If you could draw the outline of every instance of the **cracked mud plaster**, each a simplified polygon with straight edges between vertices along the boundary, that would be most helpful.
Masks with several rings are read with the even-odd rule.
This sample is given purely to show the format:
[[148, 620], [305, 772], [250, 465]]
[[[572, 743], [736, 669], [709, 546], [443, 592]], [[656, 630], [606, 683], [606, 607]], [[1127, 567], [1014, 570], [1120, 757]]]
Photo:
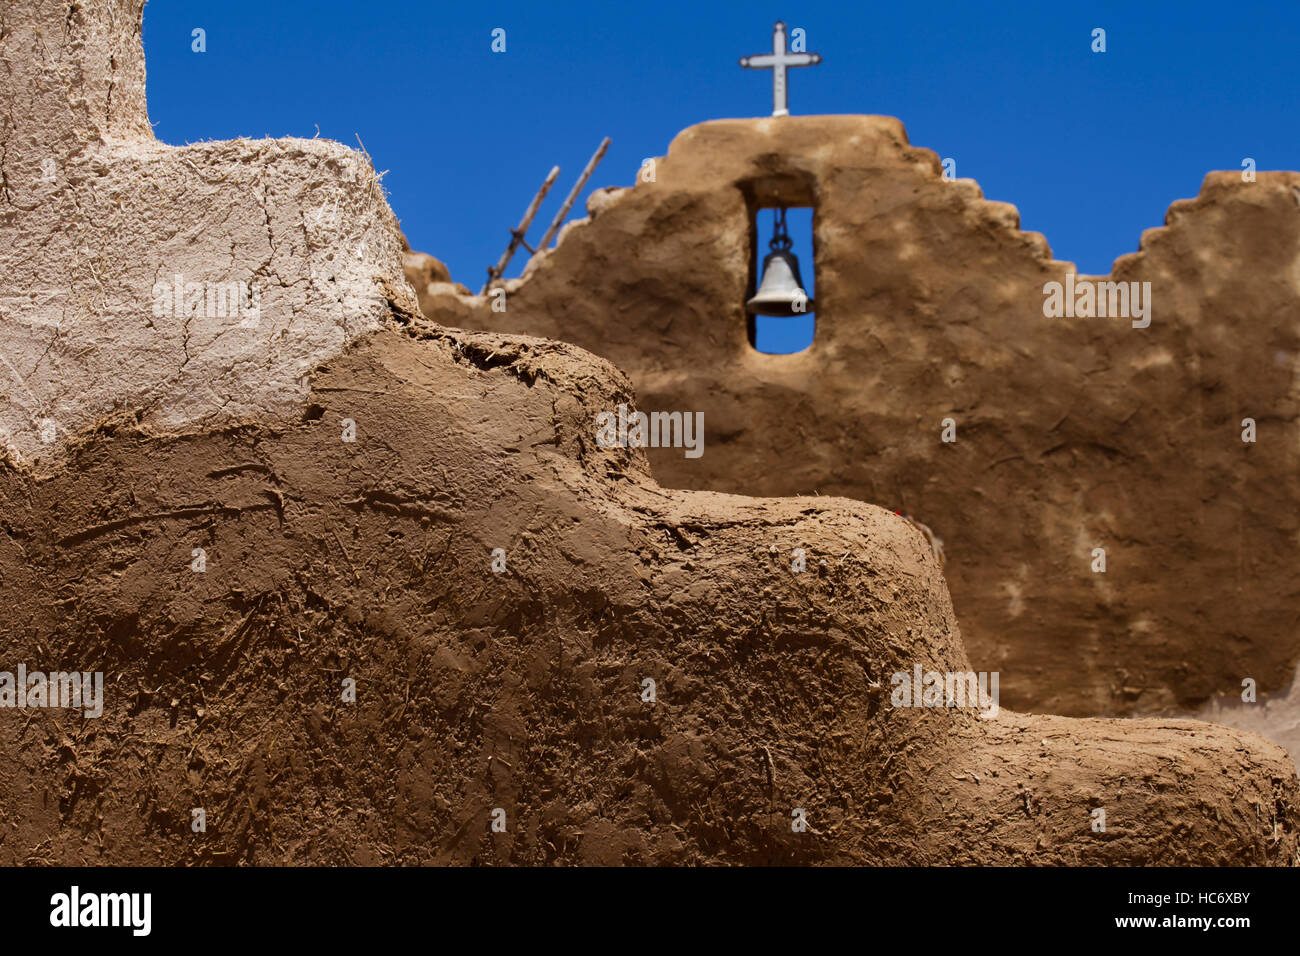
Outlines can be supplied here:
[[[398, 236], [367, 166], [351, 184], [333, 168], [351, 156], [338, 145], [297, 141], [160, 147], [118, 114], [141, 97], [135, 6], [16, 6], [0, 41], [42, 63], [36, 31], [70, 35], [69, 52], [122, 50], [83, 90], [68, 76], [69, 101], [107, 119], [61, 167], [64, 219], [29, 242], [10, 218], [51, 214], [7, 206], [5, 228], [27, 253], [3, 264], [33, 271], [50, 284], [20, 291], [59, 320], [39, 335], [5, 309], [5, 333], [32, 350], [14, 363], [29, 391], [6, 405], [15, 446], [31, 439], [26, 415], [59, 402], [92, 423], [100, 407], [126, 418], [77, 435], [45, 470], [0, 461], [0, 603], [7, 607], [6, 659], [75, 661], [110, 676], [102, 718], [68, 724], [47, 710], [0, 720], [0, 805], [10, 810], [0, 862], [64, 864], [777, 863], [1291, 863], [1300, 819], [1295, 770], [1280, 749], [1251, 734], [1187, 721], [1103, 721], [888, 706], [889, 674], [910, 668], [971, 668], [938, 562], [911, 524], [875, 506], [840, 498], [763, 499], [659, 487], [642, 450], [596, 448], [595, 414], [633, 398], [630, 382], [617, 368], [571, 345], [510, 334], [451, 331], [414, 316], [400, 275], [347, 270], [317, 210], [338, 201], [340, 230], [382, 247], [368, 267], [397, 269]], [[124, 292], [162, 279], [172, 254], [197, 247], [216, 278], [246, 269], [267, 280], [262, 306], [315, 347], [245, 349], [237, 332], [196, 320], [142, 321]], [[281, 387], [322, 354], [300, 408]], [[38, 267], [37, 248], [56, 250], [71, 281]], [[337, 292], [322, 295], [306, 264], [330, 267]], [[817, 559], [795, 575], [781, 556], [797, 545]], [[241, 421], [229, 421], [235, 398], [213, 380], [241, 382]], [[188, 824], [193, 806], [208, 808], [208, 830], [195, 835]], [[1092, 832], [1091, 810], [1106, 806], [1111, 832]], [[508, 571], [487, 570], [494, 547], [509, 550]], [[205, 388], [187, 403], [175, 383], [191, 377]], [[507, 833], [488, 830], [491, 808], [507, 810]], [[792, 833], [790, 807], [805, 809], [811, 829]], [[340, 419], [359, 422], [356, 442], [339, 441]], [[8, 187], [23, 206], [34, 201], [8, 169]], [[647, 675], [660, 687], [653, 707], [638, 692]], [[108, 255], [121, 232], [135, 259]], [[357, 698], [340, 700], [342, 677], [356, 678]], [[195, 546], [208, 554], [203, 574], [189, 564]], [[12, 129], [9, 144], [42, 132]]]
[[[0, 723], [0, 801], [18, 809], [0, 858], [67, 862], [305, 864], [927, 864], [1286, 864], [1295, 858], [1300, 811], [1295, 773], [1284, 752], [1254, 735], [1189, 721], [1088, 720], [889, 706], [889, 674], [916, 666], [944, 671], [970, 668], [939, 566], [928, 546], [903, 519], [869, 504], [834, 498], [761, 499], [659, 488], [640, 449], [597, 449], [591, 425], [596, 411], [628, 398], [629, 382], [616, 369], [571, 345], [513, 336], [444, 330], [421, 321], [377, 332], [319, 370], [302, 420], [158, 436], [127, 426], [94, 435], [48, 478], [0, 468], [0, 598], [18, 625], [7, 638], [14, 659], [93, 657], [113, 678], [103, 717], [78, 736], [75, 765], [60, 761], [51, 714]], [[828, 559], [792, 575], [786, 557], [795, 545]], [[366, 426], [354, 445], [339, 442], [336, 422], [350, 415]], [[208, 831], [197, 839], [187, 829], [190, 806], [210, 807]], [[509, 555], [505, 573], [488, 571], [489, 553], [500, 545]], [[792, 833], [789, 808], [805, 808], [812, 829]], [[356, 679], [357, 702], [340, 702], [338, 679]], [[508, 831], [490, 832], [491, 808], [506, 809]], [[188, 567], [193, 546], [207, 549], [206, 573]], [[1094, 808], [1107, 808], [1108, 833], [1091, 830]], [[653, 706], [639, 692], [646, 676], [659, 685]]]
[[131, 419], [151, 428], [174, 430], [207, 423], [292, 414], [306, 393], [313, 366], [389, 320], [391, 299], [413, 310], [401, 270], [401, 237], [368, 156], [325, 139], [236, 140], [170, 147], [153, 140], [146, 113], [139, 1], [64, 5], [25, 0], [4, 6], [0, 40], [3, 179], [0, 188], [0, 447], [16, 460], [38, 465], [59, 455], [71, 436], [106, 419]]

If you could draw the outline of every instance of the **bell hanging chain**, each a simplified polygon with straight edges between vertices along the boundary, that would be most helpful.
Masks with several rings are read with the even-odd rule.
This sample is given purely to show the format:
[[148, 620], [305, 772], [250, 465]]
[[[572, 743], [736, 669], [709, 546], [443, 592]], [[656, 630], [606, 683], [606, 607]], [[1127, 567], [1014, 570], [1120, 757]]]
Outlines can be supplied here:
[[788, 234], [786, 222], [786, 207], [774, 207], [774, 217], [773, 236], [769, 243], [769, 247], [772, 252], [781, 251], [789, 251], [793, 245], [793, 241]]

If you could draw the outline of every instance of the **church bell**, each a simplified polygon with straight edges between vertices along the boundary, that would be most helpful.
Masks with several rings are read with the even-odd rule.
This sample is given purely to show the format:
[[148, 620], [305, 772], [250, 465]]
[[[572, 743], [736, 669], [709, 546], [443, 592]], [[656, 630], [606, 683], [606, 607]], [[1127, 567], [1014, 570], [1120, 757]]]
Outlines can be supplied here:
[[797, 258], [790, 250], [793, 244], [786, 229], [786, 208], [777, 208], [775, 212], [774, 234], [769, 244], [770, 253], [764, 258], [762, 279], [758, 291], [747, 303], [747, 310], [753, 314], [781, 317], [791, 317], [815, 311], [813, 302], [804, 291]]

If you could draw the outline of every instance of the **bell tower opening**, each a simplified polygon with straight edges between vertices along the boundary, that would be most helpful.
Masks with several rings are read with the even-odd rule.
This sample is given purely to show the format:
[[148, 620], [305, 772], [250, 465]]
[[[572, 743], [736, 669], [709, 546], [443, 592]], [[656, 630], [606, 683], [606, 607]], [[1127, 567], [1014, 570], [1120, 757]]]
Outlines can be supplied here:
[[801, 352], [812, 346], [815, 333], [815, 269], [813, 239], [814, 208], [810, 206], [776, 205], [763, 204], [754, 209], [750, 232], [751, 238], [750, 278], [746, 302], [749, 342], [754, 349], [765, 354], [781, 355]]

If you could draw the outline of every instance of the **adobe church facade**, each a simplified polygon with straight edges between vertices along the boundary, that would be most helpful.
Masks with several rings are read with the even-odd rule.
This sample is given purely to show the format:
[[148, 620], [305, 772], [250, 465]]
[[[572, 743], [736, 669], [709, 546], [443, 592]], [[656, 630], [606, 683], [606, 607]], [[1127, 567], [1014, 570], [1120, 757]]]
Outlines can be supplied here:
[[[6, 199], [0, 218], [0, 335], [3, 345], [0, 478], [0, 801], [6, 824], [0, 863], [165, 865], [678, 864], [1293, 864], [1300, 849], [1300, 782], [1285, 751], [1255, 734], [1201, 722], [1041, 716], [893, 699], [894, 676], [992, 671], [969, 658], [940, 565], [914, 527], [870, 503], [827, 497], [751, 498], [661, 486], [643, 449], [596, 447], [596, 417], [633, 401], [633, 383], [609, 362], [562, 341], [453, 328], [422, 318], [402, 274], [400, 234], [367, 158], [334, 143], [288, 139], [171, 146], [153, 141], [145, 109], [141, 0], [27, 1], [5, 9], [0, 49]], [[788, 400], [799, 378], [782, 386], [718, 308], [745, 294], [746, 203], [812, 186], [774, 158], [746, 194], [717, 184], [762, 125], [719, 124], [734, 143], [711, 158], [705, 127], [694, 161], [708, 190], [675, 193], [672, 154], [652, 190], [615, 197], [591, 226], [577, 227], [508, 307], [571, 338], [599, 316], [588, 289], [613, 289], [600, 320], [628, 347], [638, 315], [655, 314], [683, 352], [708, 345]], [[849, 339], [821, 339], [876, 399], [921, 373], [920, 346], [940, 340], [937, 317], [879, 338], [901, 363], [856, 364]], [[764, 422], [735, 394], [705, 407], [706, 427], [724, 426], [697, 461], [740, 467], [734, 482], [772, 482], [741, 439]], [[868, 164], [915, 155], [897, 170], [896, 207], [933, 170], [888, 121], [840, 120]], [[833, 217], [820, 223], [827, 330], [849, 283], [894, 275], [884, 239], [870, 268], [848, 259]], [[12, 691], [22, 671], [102, 674], [102, 701], [88, 714]], [[638, 382], [649, 403], [705, 401], [689, 364], [664, 362], [659, 378]], [[874, 427], [808, 403], [808, 427], [836, 421], [844, 453], [828, 457], [854, 475], [852, 436]], [[191, 295], [190, 283], [222, 292], [259, 287], [255, 318]], [[983, 235], [992, 267], [1021, 240], [990, 206]], [[958, 410], [960, 462], [985, 447], [973, 405]], [[430, 310], [451, 325], [482, 317], [449, 286]], [[943, 380], [916, 386], [918, 424], [945, 406]], [[925, 426], [895, 437], [889, 455], [924, 457]], [[1000, 467], [962, 477], [991, 493]], [[942, 529], [931, 498], [906, 505]], [[925, 255], [921, 231], [893, 254]], [[910, 233], [944, 216], [902, 217]], [[976, 303], [1009, 291], [971, 286]], [[797, 573], [787, 558], [800, 547], [809, 560]]]
[[[1253, 183], [1236, 173], [1210, 173], [1198, 197], [1172, 205], [1165, 226], [1144, 232], [1140, 251], [1117, 260], [1111, 277], [1075, 277], [1073, 264], [1055, 260], [1043, 235], [1021, 231], [1014, 206], [984, 200], [973, 180], [945, 180], [936, 154], [910, 145], [899, 121], [877, 116], [808, 116], [707, 122], [683, 131], [632, 187], [594, 193], [588, 219], [568, 225], [557, 247], [534, 260], [522, 279], [507, 283], [504, 304], [424, 280], [416, 256], [407, 270], [427, 316], [445, 324], [557, 337], [602, 355], [629, 372], [642, 409], [703, 411], [706, 450], [693, 460], [670, 448], [649, 451], [655, 476], [667, 486], [750, 494], [843, 496], [910, 513], [943, 538], [954, 604], [976, 666], [1002, 671], [1004, 701], [1019, 708], [1074, 714], [1187, 711], [1217, 694], [1237, 698], [1248, 678], [1264, 693], [1287, 687], [1300, 652], [1300, 254], [1300, 173], [1263, 171]], [[814, 248], [794, 250], [816, 275], [816, 334], [810, 349], [793, 355], [762, 355], [752, 346], [744, 303], [755, 287], [756, 211], [777, 206], [813, 206]], [[1114, 316], [1116, 301], [1131, 291], [1142, 314]]]

